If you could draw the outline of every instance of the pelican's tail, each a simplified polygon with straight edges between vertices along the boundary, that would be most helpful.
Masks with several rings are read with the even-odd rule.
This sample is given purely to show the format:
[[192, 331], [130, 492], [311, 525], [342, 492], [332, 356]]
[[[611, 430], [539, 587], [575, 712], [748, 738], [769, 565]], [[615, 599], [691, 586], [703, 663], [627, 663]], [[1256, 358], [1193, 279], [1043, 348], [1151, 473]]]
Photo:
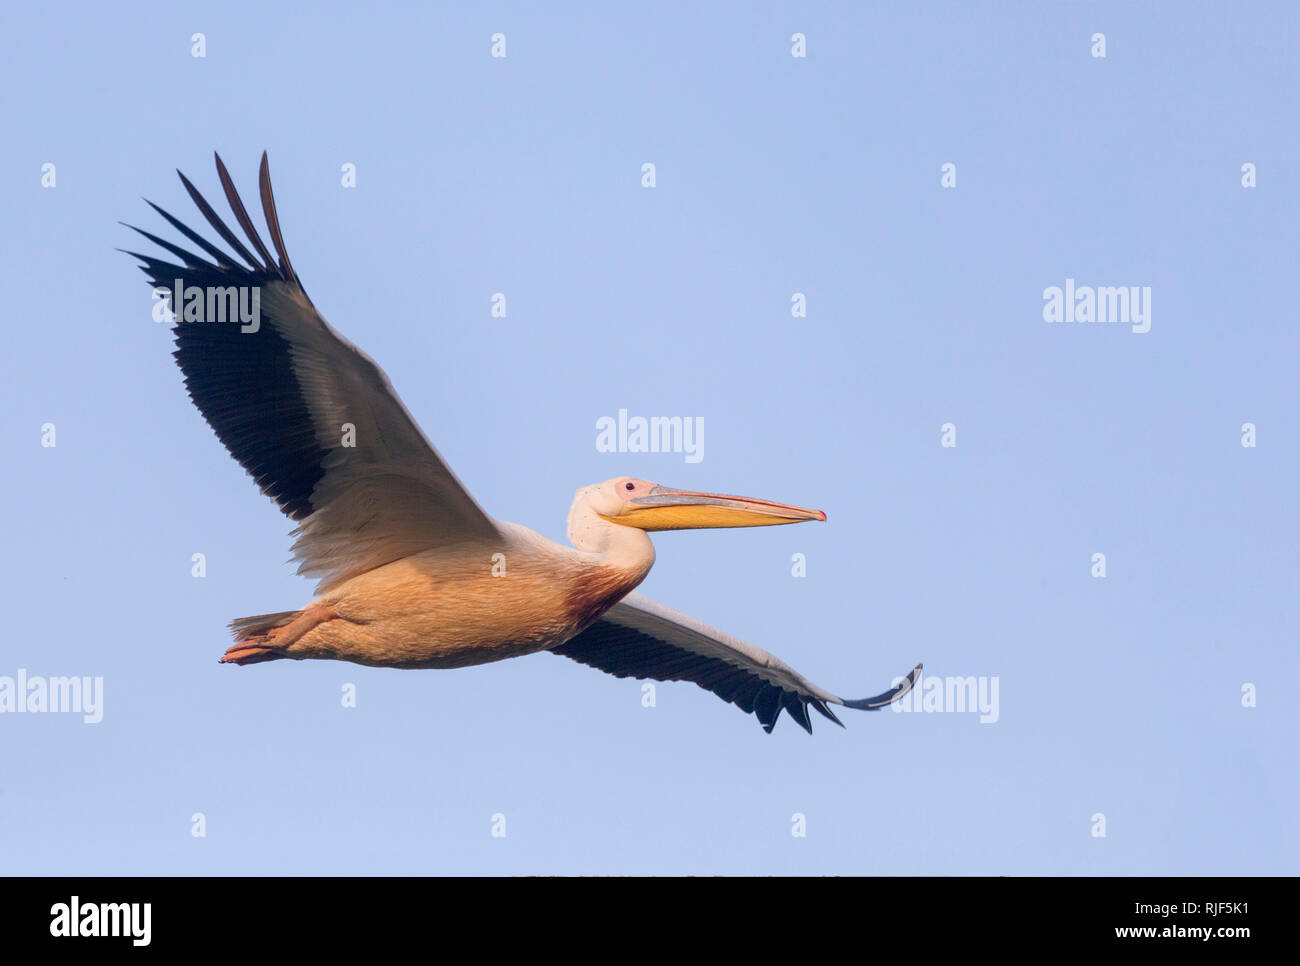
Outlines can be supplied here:
[[237, 642], [242, 642], [265, 634], [275, 628], [285, 626], [298, 616], [301, 611], [290, 611], [239, 618], [232, 621], [229, 626], [232, 632], [233, 639]]
[[220, 662], [241, 665], [297, 656], [285, 651], [320, 624], [336, 617], [333, 606], [318, 601], [301, 610], [254, 616], [236, 619], [230, 625], [236, 643], [225, 652]]

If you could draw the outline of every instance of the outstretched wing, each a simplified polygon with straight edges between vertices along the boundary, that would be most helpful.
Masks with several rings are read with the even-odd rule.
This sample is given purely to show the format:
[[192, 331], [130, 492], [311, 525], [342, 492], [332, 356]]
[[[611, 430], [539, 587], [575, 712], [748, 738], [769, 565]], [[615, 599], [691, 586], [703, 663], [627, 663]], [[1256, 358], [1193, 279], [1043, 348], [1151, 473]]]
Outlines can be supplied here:
[[[156, 288], [182, 292], [182, 303], [174, 304], [176, 357], [191, 398], [227, 449], [289, 517], [299, 522], [293, 551], [301, 573], [319, 577], [321, 593], [358, 574], [425, 549], [495, 535], [495, 525], [468, 494], [405, 409], [385, 374], [368, 356], [332, 329], [312, 304], [293, 270], [282, 238], [264, 152], [259, 177], [262, 208], [277, 258], [263, 244], [219, 156], [215, 164], [227, 201], [255, 252], [245, 246], [183, 174], [180, 179], [206, 221], [235, 254], [224, 251], [151, 202], [147, 202], [203, 256], [128, 225], [179, 260], [175, 262], [131, 252]], [[232, 315], [231, 287], [252, 321]], [[204, 320], [186, 321], [188, 309]]]
[[756, 714], [765, 731], [771, 732], [783, 708], [810, 734], [809, 705], [837, 724], [842, 724], [827, 705], [834, 704], [861, 710], [878, 710], [896, 701], [910, 691], [923, 667], [919, 663], [900, 684], [872, 698], [845, 700], [814, 685], [775, 656], [633, 591], [603, 614], [591, 627], [551, 651], [620, 677], [648, 678], [664, 681], [691, 681], [747, 712]]

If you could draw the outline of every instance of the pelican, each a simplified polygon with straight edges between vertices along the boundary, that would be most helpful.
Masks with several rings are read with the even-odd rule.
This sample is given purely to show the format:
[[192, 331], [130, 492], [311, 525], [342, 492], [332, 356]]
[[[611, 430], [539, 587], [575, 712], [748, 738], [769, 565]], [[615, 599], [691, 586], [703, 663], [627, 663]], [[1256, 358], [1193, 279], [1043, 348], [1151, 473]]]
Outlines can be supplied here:
[[175, 356], [190, 398], [226, 448], [296, 525], [293, 552], [299, 573], [319, 578], [315, 599], [300, 609], [237, 619], [230, 624], [235, 642], [219, 661], [242, 666], [280, 659], [320, 659], [408, 669], [465, 667], [548, 650], [619, 677], [692, 681], [756, 717], [769, 734], [783, 710], [811, 734], [810, 707], [840, 725], [831, 705], [873, 711], [898, 700], [913, 687], [922, 665], [879, 696], [847, 701], [811, 683], [776, 657], [635, 592], [656, 559], [650, 531], [767, 526], [826, 520], [824, 512], [766, 500], [676, 489], [626, 475], [578, 489], [567, 518], [568, 547], [484, 512], [426, 438], [374, 361], [327, 324], [304, 290], [285, 250], [264, 151], [258, 173], [261, 204], [274, 255], [260, 237], [219, 155], [215, 167], [227, 201], [249, 244], [242, 242], [183, 173], [177, 172], [188, 195], [229, 251], [219, 247], [152, 202], [145, 202], [202, 254], [127, 224], [178, 261], [131, 252], [161, 298], [164, 289], [174, 316]]

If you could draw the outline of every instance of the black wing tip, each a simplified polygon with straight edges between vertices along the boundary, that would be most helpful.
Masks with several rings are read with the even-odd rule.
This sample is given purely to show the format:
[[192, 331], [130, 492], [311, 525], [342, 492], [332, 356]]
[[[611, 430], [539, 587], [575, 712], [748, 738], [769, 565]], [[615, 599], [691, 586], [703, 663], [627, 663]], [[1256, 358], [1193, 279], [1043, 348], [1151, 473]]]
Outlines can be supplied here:
[[[806, 731], [812, 735], [811, 718], [807, 711], [810, 706], [821, 714], [842, 728], [846, 727], [823, 700], [815, 697], [805, 697], [795, 692], [783, 691], [775, 709], [764, 714], [756, 707], [755, 712], [764, 731], [771, 735], [783, 709]], [[876, 711], [895, 703], [913, 689], [924, 667], [923, 663], [918, 663], [898, 685], [885, 692], [868, 698], [839, 701], [843, 706], [857, 710]]]
[[[766, 718], [755, 709], [764, 732], [771, 734], [783, 710], [807, 732], [812, 735], [811, 717], [808, 713], [809, 706], [842, 728], [846, 727], [823, 700], [813, 697], [805, 697], [795, 692], [783, 691], [774, 711]], [[898, 701], [912, 690], [924, 667], [923, 663], [918, 663], [899, 685], [881, 694], [869, 698], [841, 701], [842, 705], [857, 710], [880, 710]]]
[[[259, 169], [259, 189], [263, 211], [275, 250], [274, 257], [268, 250], [252, 222], [218, 151], [214, 150], [213, 157], [221, 187], [237, 223], [253, 247], [249, 249], [220, 217], [187, 176], [177, 167], [176, 174], [192, 200], [208, 223], [235, 252], [234, 258], [201, 236], [147, 197], [141, 199], [209, 257], [209, 261], [128, 223], [122, 223], [183, 260], [186, 268], [222, 273], [227, 272], [289, 282], [303, 288], [289, 259], [280, 228], [270, 184], [268, 151], [263, 149]], [[247, 264], [241, 264], [235, 259], [241, 259]]]
[[798, 694], [794, 694], [784, 704], [786, 711], [808, 734], [812, 734], [812, 725], [807, 711], [808, 699]]
[[268, 154], [264, 149], [259, 167], [258, 185], [264, 220], [278, 259], [278, 266], [281, 276], [287, 281], [300, 284], [291, 264], [282, 235], [270, 177]]
[[842, 701], [844, 706], [858, 710], [879, 710], [896, 702], [912, 690], [923, 669], [923, 663], [918, 663], [901, 683], [887, 691], [869, 698]]
[[815, 697], [807, 697], [797, 692], [780, 689], [774, 706], [763, 707], [756, 704], [753, 711], [766, 734], [771, 734], [784, 711], [801, 727], [809, 734], [813, 733], [811, 717], [808, 713], [808, 707], [812, 707], [825, 717], [844, 728], [842, 723], [821, 700]]
[[842, 728], [846, 728], [840, 720], [830, 709], [828, 705], [822, 699], [814, 699], [811, 703], [812, 707], [819, 712], [822, 716], [827, 718]]
[[[265, 273], [270, 277], [277, 275], [272, 267], [261, 263], [236, 236], [182, 171], [178, 168], [176, 172], [191, 199], [209, 224], [234, 251], [237, 257], [243, 259], [252, 269], [253, 274]], [[220, 180], [229, 205], [241, 227], [245, 227], [247, 216], [222, 161], [215, 150], [214, 155]], [[223, 254], [218, 261], [229, 261]], [[242, 271], [248, 272], [243, 266], [238, 266]], [[206, 251], [208, 246], [201, 242]]]

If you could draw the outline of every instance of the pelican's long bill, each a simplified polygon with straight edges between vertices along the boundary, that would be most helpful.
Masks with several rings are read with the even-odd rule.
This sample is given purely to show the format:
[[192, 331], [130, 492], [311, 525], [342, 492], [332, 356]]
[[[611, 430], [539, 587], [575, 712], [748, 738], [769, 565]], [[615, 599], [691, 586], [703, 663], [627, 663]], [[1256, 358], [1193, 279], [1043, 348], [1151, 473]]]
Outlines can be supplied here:
[[810, 521], [826, 521], [826, 514], [822, 511], [746, 497], [681, 490], [656, 485], [647, 495], [628, 500], [620, 515], [605, 518], [618, 524], [648, 531], [769, 526]]

